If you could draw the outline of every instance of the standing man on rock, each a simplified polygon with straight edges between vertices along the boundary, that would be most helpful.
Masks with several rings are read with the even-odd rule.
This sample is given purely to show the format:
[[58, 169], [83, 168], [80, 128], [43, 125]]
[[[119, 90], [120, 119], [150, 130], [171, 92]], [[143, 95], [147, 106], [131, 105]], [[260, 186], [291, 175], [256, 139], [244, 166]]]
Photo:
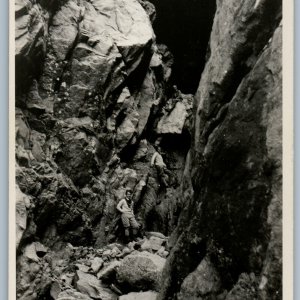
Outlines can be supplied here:
[[133, 211], [133, 204], [134, 204], [132, 200], [132, 191], [130, 190], [126, 190], [125, 197], [125, 198], [120, 201], [117, 206], [117, 210], [122, 213], [121, 218], [125, 231], [125, 236], [126, 240], [129, 240], [129, 236], [130, 234], [129, 229], [131, 226], [132, 230], [133, 236], [136, 237], [138, 228], [139, 228], [139, 225], [136, 220]]
[[159, 146], [156, 147], [156, 151], [153, 155], [151, 159], [151, 166], [155, 166], [156, 167], [160, 182], [165, 188], [168, 187], [168, 182], [167, 184], [166, 176], [167, 178], [169, 173], [169, 176], [171, 172], [167, 170], [166, 165], [163, 160], [161, 153], [161, 150]]

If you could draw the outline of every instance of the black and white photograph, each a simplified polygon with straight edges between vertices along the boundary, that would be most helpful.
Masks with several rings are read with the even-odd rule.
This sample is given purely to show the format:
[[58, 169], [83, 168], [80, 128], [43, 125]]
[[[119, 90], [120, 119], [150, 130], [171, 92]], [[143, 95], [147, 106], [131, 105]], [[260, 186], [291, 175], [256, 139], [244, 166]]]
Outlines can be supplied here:
[[25, 300], [292, 300], [293, 271], [283, 255], [292, 260], [292, 195], [291, 188], [293, 171], [284, 171], [293, 157], [285, 143], [294, 134], [284, 122], [294, 117], [282, 117], [292, 108], [288, 85], [282, 83], [286, 80], [285, 63], [282, 50], [293, 45], [285, 42], [285, 19], [289, 19], [281, 0], [13, 0], [11, 6], [11, 73], [13, 78], [10, 102], [10, 299]]

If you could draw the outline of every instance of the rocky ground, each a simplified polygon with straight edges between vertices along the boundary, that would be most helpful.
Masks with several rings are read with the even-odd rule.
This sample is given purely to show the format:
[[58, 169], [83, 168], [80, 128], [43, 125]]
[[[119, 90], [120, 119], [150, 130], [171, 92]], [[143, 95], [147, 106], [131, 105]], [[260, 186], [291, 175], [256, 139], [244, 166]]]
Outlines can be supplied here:
[[[210, 35], [205, 65], [196, 95], [184, 94], [172, 82], [174, 58], [166, 45], [158, 43], [152, 26], [157, 14], [153, 3], [142, 0], [16, 0], [16, 111], [16, 212], [17, 298], [22, 300], [49, 299], [147, 299], [281, 299], [281, 26], [281, 1], [216, 1], [217, 7]], [[127, 244], [116, 206], [128, 188], [133, 189], [134, 211], [140, 225], [139, 238]], [[150, 161], [158, 144], [169, 172], [166, 180], [169, 186], [165, 187]]]
[[29, 243], [23, 250], [23, 255], [17, 259], [17, 268], [22, 271], [17, 274], [18, 290], [18, 299], [88, 299], [101, 299], [105, 300], [122, 299], [155, 299], [162, 281], [162, 272], [168, 252], [168, 238], [158, 232], [147, 232], [145, 236], [127, 244], [112, 243], [101, 248], [82, 246], [74, 247], [69, 243], [59, 251], [52, 250], [37, 242]]

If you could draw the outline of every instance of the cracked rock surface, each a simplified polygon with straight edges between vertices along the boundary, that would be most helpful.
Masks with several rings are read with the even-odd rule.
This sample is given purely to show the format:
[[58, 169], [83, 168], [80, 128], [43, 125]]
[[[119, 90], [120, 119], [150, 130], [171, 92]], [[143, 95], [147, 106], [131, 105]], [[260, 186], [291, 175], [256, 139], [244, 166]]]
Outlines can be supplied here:
[[[282, 223], [282, 167], [281, 162], [282, 148], [281, 1], [268, 0], [258, 1], [218, 0], [208, 47], [205, 66], [195, 95], [182, 93], [172, 82], [174, 58], [167, 45], [158, 44], [152, 27], [159, 15], [151, 1], [138, 0], [15, 0], [16, 34], [16, 86], [15, 135], [17, 300], [121, 299], [126, 300], [217, 299], [222, 300], [245, 299], [282, 299]], [[126, 241], [120, 215], [116, 208], [128, 188], [133, 192], [134, 211], [139, 227], [138, 236]], [[163, 173], [150, 161], [158, 150], [166, 167]]]

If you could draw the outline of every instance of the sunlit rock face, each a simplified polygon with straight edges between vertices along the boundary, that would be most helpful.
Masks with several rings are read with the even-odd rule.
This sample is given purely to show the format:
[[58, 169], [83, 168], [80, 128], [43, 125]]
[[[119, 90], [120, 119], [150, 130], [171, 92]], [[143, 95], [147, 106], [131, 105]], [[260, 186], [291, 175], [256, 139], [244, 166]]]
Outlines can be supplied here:
[[[16, 1], [16, 128], [16, 200], [17, 298], [22, 299], [173, 299], [281, 299], [281, 207], [282, 203], [281, 158], [281, 109], [282, 101], [281, 88], [281, 3], [277, 1], [195, 1], [91, 0]], [[133, 191], [134, 212], [140, 227], [137, 239], [125, 242], [124, 229], [116, 207], [128, 188]], [[166, 168], [162, 174], [152, 161], [156, 150], [162, 155]]]
[[[161, 150], [170, 173], [167, 179], [169, 185], [167, 189], [161, 186], [157, 170], [151, 164], [155, 140], [165, 144], [166, 129], [157, 133], [156, 128], [166, 109], [177, 110], [169, 105], [169, 101], [188, 103], [182, 99], [189, 97], [187, 110], [174, 137], [181, 138], [183, 129], [190, 126], [192, 96], [187, 96], [177, 91], [176, 95], [165, 91], [172, 89], [169, 81], [174, 60], [172, 54], [164, 44], [157, 44], [152, 25], [156, 14], [154, 5], [146, 1], [70, 1], [28, 1], [16, 3], [16, 151], [16, 158], [17, 270], [17, 299], [62, 298], [87, 299], [98, 297], [114, 299], [119, 296], [119, 292], [108, 285], [100, 285], [97, 274], [105, 270], [104, 280], [110, 278], [109, 284], [121, 285], [114, 276], [114, 260], [120, 261], [136, 249], [124, 246], [124, 230], [116, 207], [128, 188], [134, 190], [135, 214], [142, 227], [140, 243], [136, 247], [152, 254], [155, 262], [164, 262], [168, 254], [167, 238], [176, 225], [182, 204], [179, 196], [181, 174], [188, 145], [179, 153], [176, 146]], [[112, 253], [108, 255], [96, 251], [114, 242], [122, 243], [118, 248], [112, 246]], [[153, 285], [157, 291], [163, 265], [156, 264], [158, 270], [149, 280], [155, 278]], [[152, 246], [153, 238], [144, 232], [155, 232], [162, 237], [160, 245]], [[85, 268], [96, 259], [103, 261], [96, 272]], [[48, 249], [44, 254], [34, 246], [37, 241]], [[128, 294], [136, 290], [129, 285], [121, 293]], [[147, 272], [138, 279], [143, 283]], [[150, 298], [157, 294], [145, 292]], [[143, 288], [147, 292], [147, 283]], [[161, 128], [168, 127], [162, 123]]]

